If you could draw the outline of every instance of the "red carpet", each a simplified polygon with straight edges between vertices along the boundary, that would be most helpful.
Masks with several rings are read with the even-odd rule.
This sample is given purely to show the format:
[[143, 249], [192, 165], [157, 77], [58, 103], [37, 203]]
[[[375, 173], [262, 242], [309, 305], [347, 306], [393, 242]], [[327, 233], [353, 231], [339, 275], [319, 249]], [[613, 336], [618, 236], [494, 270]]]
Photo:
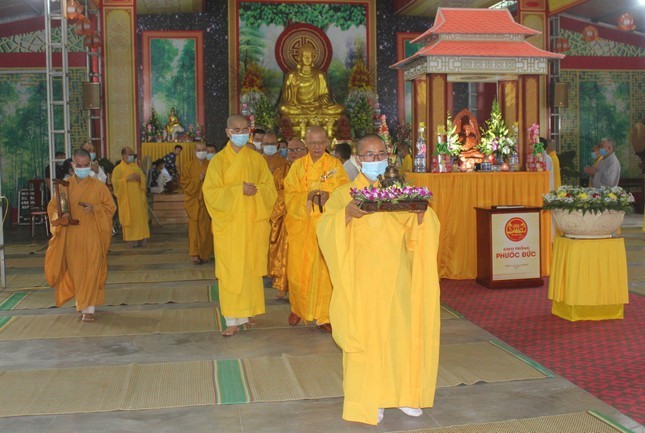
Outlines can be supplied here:
[[630, 304], [625, 305], [623, 320], [569, 322], [551, 314], [551, 302], [547, 298], [547, 287], [526, 289], [487, 289], [470, 280], [441, 280], [441, 302], [459, 312], [466, 318], [522, 352], [531, 358], [642, 424], [645, 424], [645, 328], [645, 298], [630, 292]]

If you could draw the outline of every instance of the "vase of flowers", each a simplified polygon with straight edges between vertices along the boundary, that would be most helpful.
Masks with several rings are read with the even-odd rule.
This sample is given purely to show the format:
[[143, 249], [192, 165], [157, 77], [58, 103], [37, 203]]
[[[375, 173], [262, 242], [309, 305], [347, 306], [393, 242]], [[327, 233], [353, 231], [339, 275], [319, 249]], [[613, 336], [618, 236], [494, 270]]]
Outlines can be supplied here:
[[556, 190], [543, 195], [543, 209], [552, 211], [556, 227], [563, 232], [565, 237], [594, 239], [611, 237], [622, 224], [625, 213], [633, 211], [634, 196], [619, 187], [608, 187], [596, 188], [564, 185]]
[[437, 142], [435, 145], [435, 154], [436, 158], [433, 157], [433, 163], [436, 159], [436, 167], [433, 167], [433, 171], [440, 172], [452, 172], [452, 162], [453, 158], [459, 155], [462, 150], [462, 147], [459, 141], [459, 137], [456, 131], [457, 127], [453, 123], [449, 112], [448, 111], [445, 125], [438, 125], [437, 130]]
[[513, 135], [504, 121], [498, 101], [495, 99], [492, 104], [491, 116], [486, 122], [486, 128], [481, 128], [482, 135], [480, 144], [478, 148], [484, 155], [491, 155], [499, 162], [507, 162], [510, 155], [517, 152], [517, 129], [513, 129]]

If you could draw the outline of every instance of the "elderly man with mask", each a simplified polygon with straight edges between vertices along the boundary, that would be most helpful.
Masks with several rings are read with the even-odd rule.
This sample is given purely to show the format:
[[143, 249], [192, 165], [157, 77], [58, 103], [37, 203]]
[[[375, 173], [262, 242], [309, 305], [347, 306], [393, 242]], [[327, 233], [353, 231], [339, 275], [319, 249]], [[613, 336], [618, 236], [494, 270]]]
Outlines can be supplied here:
[[95, 178], [103, 183], [107, 183], [107, 176], [104, 171], [102, 167], [101, 167], [96, 159], [97, 157], [93, 143], [86, 142], [80, 147], [85, 150], [90, 154], [91, 160], [91, 169], [90, 176]]
[[588, 166], [584, 168], [584, 172], [592, 177], [592, 186], [597, 188], [605, 186], [610, 187], [618, 186], [621, 169], [620, 163], [614, 152], [615, 148], [615, 141], [611, 138], [602, 138], [600, 145], [599, 154], [603, 157], [596, 167], [592, 167]]
[[141, 247], [145, 245], [150, 235], [148, 220], [148, 209], [146, 193], [146, 179], [143, 172], [136, 163], [134, 153], [131, 147], [124, 147], [121, 152], [122, 160], [114, 169], [112, 175], [112, 182], [115, 196], [117, 197], [119, 220], [123, 228], [123, 239], [133, 247]]
[[[48, 206], [48, 212], [52, 225], [52, 233], [45, 259], [45, 274], [48, 282], [56, 291], [56, 305], [60, 307], [71, 298], [75, 298], [77, 310], [81, 312], [81, 320], [85, 322], [95, 321], [95, 307], [105, 302], [105, 284], [107, 277], [107, 255], [112, 235], [112, 220], [116, 207], [111, 194], [105, 184], [89, 176], [92, 170], [90, 156], [87, 151], [80, 149], [73, 153], [74, 176], [69, 179], [67, 202], [71, 213], [59, 215], [58, 198], [55, 194]], [[78, 224], [56, 224], [67, 218], [77, 219]]]
[[186, 212], [188, 217], [189, 253], [194, 264], [201, 264], [209, 260], [213, 252], [213, 240], [211, 230], [211, 219], [205, 204], [202, 189], [205, 176], [209, 163], [207, 159], [208, 152], [204, 143], [197, 143], [195, 147], [195, 158], [191, 160], [182, 171], [181, 184], [184, 194], [184, 201]]
[[286, 160], [282, 157], [278, 151], [278, 146], [277, 137], [275, 132], [271, 130], [267, 130], [264, 135], [262, 145], [263, 156], [268, 165], [270, 172], [273, 174], [277, 168], [286, 165]]
[[248, 147], [249, 125], [247, 119], [239, 115], [233, 115], [228, 118], [226, 131], [229, 141], [224, 149], [215, 155], [209, 164], [203, 186], [204, 201], [212, 219], [213, 238], [215, 247], [216, 275], [218, 279], [221, 311], [226, 320], [226, 329], [221, 333], [225, 336], [233, 336], [244, 323], [254, 324], [253, 316], [265, 313], [263, 277], [267, 272], [267, 257], [270, 229], [269, 220], [277, 195], [271, 174], [262, 156]]
[[378, 135], [370, 134], [358, 140], [357, 154], [362, 173], [353, 182], [341, 186], [332, 193], [317, 229], [319, 245], [327, 263], [333, 284], [330, 312], [334, 339], [343, 351], [343, 374], [344, 398], [343, 419], [375, 425], [382, 419], [385, 408], [398, 408], [409, 416], [421, 416], [423, 407], [433, 406], [438, 368], [440, 312], [437, 258], [439, 235], [439, 222], [431, 207], [424, 212], [395, 211], [369, 213], [359, 208], [350, 195], [350, 188], [362, 189], [376, 184], [378, 175], [383, 174], [387, 166], [386, 145]]
[[287, 272], [290, 295], [291, 311], [288, 321], [291, 326], [295, 326], [302, 319], [309, 321], [316, 320], [317, 327], [326, 332], [331, 332], [332, 328], [329, 317], [329, 304], [331, 297], [332, 288], [327, 267], [318, 247], [315, 230], [331, 192], [349, 181], [340, 161], [326, 152], [329, 142], [325, 130], [319, 126], [311, 126], [306, 129], [305, 140], [308, 154], [294, 162], [284, 181], [285, 199], [287, 213], [285, 223], [288, 236], [288, 249]]
[[275, 204], [270, 218], [271, 232], [269, 247], [268, 266], [268, 273], [273, 279], [273, 287], [278, 291], [274, 298], [279, 300], [286, 298], [288, 290], [287, 269], [287, 257], [288, 247], [287, 234], [284, 222], [286, 215], [286, 209], [284, 187], [284, 180], [288, 173], [293, 162], [307, 154], [307, 150], [303, 142], [299, 139], [294, 138], [287, 143], [287, 153], [286, 164], [279, 167], [273, 172], [274, 183], [278, 194], [278, 198]]

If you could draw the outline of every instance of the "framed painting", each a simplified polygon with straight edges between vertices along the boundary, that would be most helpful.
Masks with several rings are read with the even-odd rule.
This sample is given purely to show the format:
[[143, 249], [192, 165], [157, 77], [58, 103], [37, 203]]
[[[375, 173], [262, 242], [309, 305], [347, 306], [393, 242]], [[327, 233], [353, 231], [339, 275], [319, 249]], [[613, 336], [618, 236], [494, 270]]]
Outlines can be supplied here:
[[[412, 82], [405, 82], [403, 70], [397, 70], [398, 119], [399, 123], [411, 123], [413, 119], [412, 106]], [[421, 33], [399, 32], [397, 35], [397, 63], [414, 54], [424, 46], [421, 44], [413, 44], [410, 42], [422, 34]]]
[[314, 47], [314, 65], [326, 74], [333, 97], [337, 103], [344, 104], [349, 91], [348, 86], [356, 65], [361, 61], [373, 74], [373, 90], [376, 91], [376, 0], [318, 0], [314, 1], [294, 0], [229, 0], [229, 105], [231, 113], [240, 112], [243, 103], [254, 104], [257, 98], [265, 97], [269, 104], [276, 104], [279, 99], [283, 78], [288, 71], [295, 68], [294, 57], [300, 47], [308, 44]]
[[144, 31], [142, 35], [143, 55], [143, 108], [144, 118], [141, 122], [147, 122], [150, 118], [154, 108], [162, 127], [166, 125], [168, 116], [173, 108], [181, 125], [187, 130], [191, 126], [204, 125], [204, 102], [203, 53], [203, 31]]

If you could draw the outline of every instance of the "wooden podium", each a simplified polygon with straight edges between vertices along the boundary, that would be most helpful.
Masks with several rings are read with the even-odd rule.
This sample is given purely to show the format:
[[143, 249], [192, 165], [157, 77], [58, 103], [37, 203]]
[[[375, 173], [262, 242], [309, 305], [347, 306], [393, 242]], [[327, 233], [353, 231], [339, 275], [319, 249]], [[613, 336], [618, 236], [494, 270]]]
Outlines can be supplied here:
[[482, 208], [476, 207], [477, 233], [477, 273], [476, 282], [488, 288], [507, 288], [538, 287], [544, 284], [540, 272], [541, 251], [540, 244], [540, 214], [541, 208], [517, 206], [500, 206], [489, 208]]

